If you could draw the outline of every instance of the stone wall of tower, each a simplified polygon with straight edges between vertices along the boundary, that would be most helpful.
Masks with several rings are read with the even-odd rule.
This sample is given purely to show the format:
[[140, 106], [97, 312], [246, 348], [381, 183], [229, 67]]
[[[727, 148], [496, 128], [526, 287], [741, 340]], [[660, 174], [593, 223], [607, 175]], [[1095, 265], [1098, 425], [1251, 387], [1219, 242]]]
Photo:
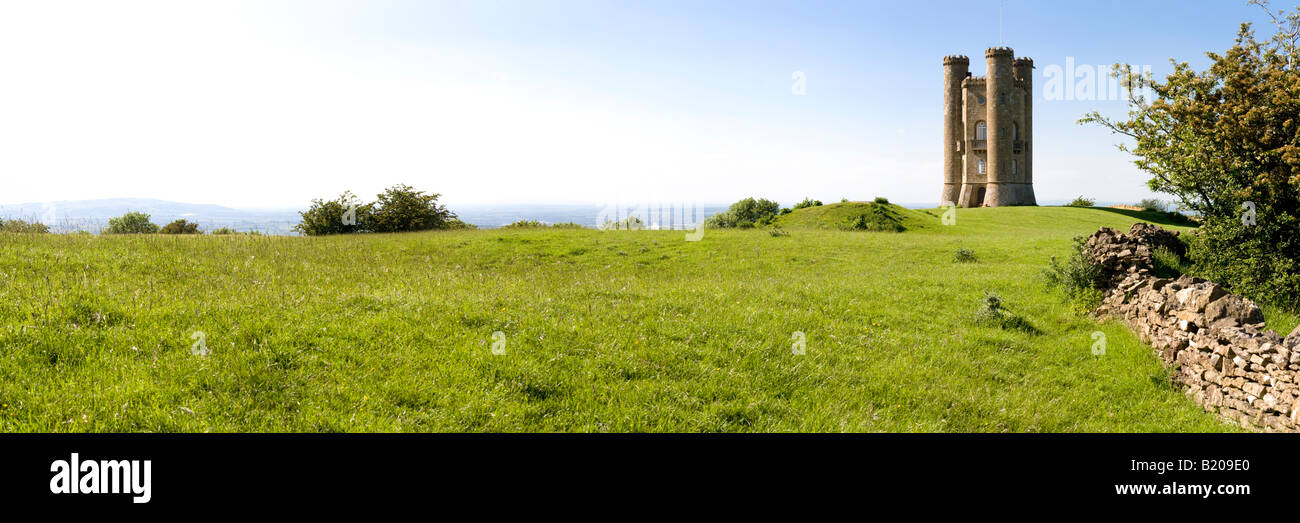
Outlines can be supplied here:
[[964, 107], [963, 112], [965, 120], [963, 130], [967, 145], [963, 154], [963, 180], [957, 204], [963, 207], [975, 207], [981, 204], [982, 198], [980, 191], [986, 187], [987, 169], [981, 174], [979, 167], [982, 159], [987, 165], [987, 136], [982, 140], [977, 139], [977, 129], [980, 123], [987, 123], [985, 83], [985, 77], [969, 77], [963, 84]]
[[944, 179], [940, 202], [957, 202], [963, 178], [964, 163], [962, 156], [965, 145], [963, 110], [964, 106], [962, 83], [969, 71], [969, 59], [964, 56], [949, 56], [944, 59], [944, 139], [943, 157]]

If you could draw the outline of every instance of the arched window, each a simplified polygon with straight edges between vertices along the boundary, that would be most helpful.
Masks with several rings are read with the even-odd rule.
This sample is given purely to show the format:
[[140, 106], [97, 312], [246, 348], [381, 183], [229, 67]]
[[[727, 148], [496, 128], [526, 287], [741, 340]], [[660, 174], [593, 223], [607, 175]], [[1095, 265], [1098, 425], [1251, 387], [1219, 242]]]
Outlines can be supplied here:
[[985, 160], [981, 158], [977, 162], [977, 174], [986, 174], [986, 164]]
[[1014, 122], [1012, 124], [1012, 140], [1019, 140], [1020, 138], [1019, 132], [1018, 123]]
[[986, 140], [987, 130], [986, 122], [980, 121], [976, 123], [975, 132], [975, 140]]

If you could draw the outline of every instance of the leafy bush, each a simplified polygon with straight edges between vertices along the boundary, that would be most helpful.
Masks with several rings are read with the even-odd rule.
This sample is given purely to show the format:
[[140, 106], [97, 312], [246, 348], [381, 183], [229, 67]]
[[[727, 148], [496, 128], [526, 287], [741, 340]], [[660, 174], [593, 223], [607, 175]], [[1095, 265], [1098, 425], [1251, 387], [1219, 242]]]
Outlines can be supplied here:
[[101, 231], [106, 234], [152, 234], [158, 232], [159, 227], [150, 221], [151, 218], [149, 214], [138, 212], [129, 212], [119, 217], [110, 218], [107, 228]]
[[450, 221], [457, 219], [456, 215], [437, 202], [441, 194], [434, 193], [428, 194], [403, 184], [399, 184], [386, 189], [383, 193], [379, 194], [370, 211], [366, 229], [375, 232], [403, 232], [450, 228]]
[[884, 197], [875, 197], [873, 201], [874, 203], [879, 204], [888, 204], [890, 203], [888, 199]]
[[789, 236], [789, 233], [779, 226], [773, 226], [769, 231], [769, 235], [773, 237], [784, 237]]
[[29, 222], [19, 219], [0, 220], [0, 233], [11, 233], [40, 234], [49, 233], [49, 227], [39, 222]]
[[198, 224], [182, 219], [178, 219], [160, 228], [158, 232], [161, 234], [201, 234], [198, 228]]
[[1093, 207], [1095, 204], [1095, 199], [1086, 198], [1083, 196], [1079, 196], [1070, 202], [1066, 204], [1066, 206], [1075, 207]]
[[643, 221], [638, 217], [634, 215], [630, 215], [620, 220], [607, 220], [597, 228], [601, 230], [640, 230], [645, 227]]
[[796, 210], [824, 205], [820, 200], [814, 200], [810, 198], [805, 198], [804, 200], [796, 204], [792, 208], [792, 210]]
[[535, 220], [519, 220], [510, 224], [500, 227], [504, 229], [523, 229], [542, 228], [565, 229], [581, 229], [586, 228], [579, 224], [571, 222], [548, 224]]
[[240, 233], [234, 229], [227, 227], [222, 227], [211, 231], [210, 230], [209, 234], [214, 235], [235, 235]]
[[1300, 127], [1296, 124], [1300, 101], [1300, 13], [1271, 10], [1266, 1], [1250, 1], [1264, 9], [1275, 28], [1273, 36], [1260, 42], [1250, 24], [1242, 24], [1232, 47], [1221, 53], [1206, 53], [1210, 63], [1204, 71], [1196, 71], [1188, 62], [1175, 62], [1173, 71], [1161, 81], [1119, 64], [1114, 72], [1129, 93], [1149, 90], [1151, 97], [1130, 96], [1128, 119], [1112, 120], [1092, 111], [1079, 122], [1094, 123], [1131, 139], [1132, 146], [1120, 146], [1121, 150], [1134, 154], [1136, 166], [1150, 174], [1148, 188], [1177, 197], [1180, 206], [1198, 216], [1203, 225], [1192, 243], [1191, 258], [1198, 275], [1231, 287], [1235, 292], [1286, 306], [1300, 305], [1300, 204]]
[[1167, 207], [1166, 203], [1159, 199], [1150, 198], [1141, 200], [1141, 201], [1136, 205], [1146, 211], [1167, 212]]
[[301, 221], [292, 230], [311, 236], [364, 232], [371, 219], [372, 204], [362, 204], [352, 192], [346, 191], [336, 199], [328, 201], [314, 198], [308, 210], [300, 212]]
[[855, 230], [881, 232], [902, 232], [906, 230], [896, 212], [884, 205], [872, 205], [862, 214], [850, 220], [843, 228], [850, 230]]
[[731, 205], [727, 211], [713, 215], [705, 221], [705, 226], [711, 228], [751, 228], [757, 225], [766, 225], [773, 222], [778, 214], [780, 207], [778, 203], [767, 199], [755, 199], [751, 197], [739, 201]]
[[1103, 267], [1096, 263], [1088, 253], [1085, 236], [1074, 237], [1073, 253], [1065, 264], [1059, 263], [1055, 256], [1051, 257], [1049, 267], [1043, 272], [1048, 288], [1060, 288], [1068, 298], [1080, 304], [1082, 308], [1090, 310], [1101, 302], [1101, 290], [1105, 284]]
[[971, 249], [961, 248], [954, 253], [953, 261], [957, 263], [973, 263], [978, 261], [978, 257]]

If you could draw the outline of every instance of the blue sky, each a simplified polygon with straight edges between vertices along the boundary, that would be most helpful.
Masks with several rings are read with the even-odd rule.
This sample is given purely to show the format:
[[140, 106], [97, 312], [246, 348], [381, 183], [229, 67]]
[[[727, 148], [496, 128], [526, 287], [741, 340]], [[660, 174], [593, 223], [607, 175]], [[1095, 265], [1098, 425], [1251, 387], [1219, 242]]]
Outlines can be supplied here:
[[[1044, 72], [1051, 65], [1133, 63], [1167, 73], [1171, 56], [1204, 67], [1204, 51], [1229, 48], [1241, 21], [1261, 21], [1262, 13], [1242, 0], [1087, 2], [1013, 0], [949, 2], [611, 2], [550, 0], [509, 2], [29, 2], [0, 4], [0, 172], [5, 174], [0, 203], [115, 197], [143, 197], [247, 207], [299, 205], [349, 189], [366, 196], [399, 181], [441, 193], [449, 203], [528, 202], [729, 202], [752, 194], [791, 203], [803, 197], [867, 199], [878, 195], [904, 202], [937, 202], [940, 182], [941, 58], [947, 54], [969, 54], [974, 74], [983, 74], [983, 49], [999, 44], [999, 4], [1004, 4], [1001, 43], [1035, 60], [1035, 182], [1040, 200], [1067, 199], [1080, 194], [1119, 202], [1147, 197], [1144, 179], [1104, 130], [1074, 124], [1089, 109], [1122, 116], [1126, 106], [1118, 100], [1044, 100]], [[803, 72], [805, 95], [792, 92], [795, 71]]]

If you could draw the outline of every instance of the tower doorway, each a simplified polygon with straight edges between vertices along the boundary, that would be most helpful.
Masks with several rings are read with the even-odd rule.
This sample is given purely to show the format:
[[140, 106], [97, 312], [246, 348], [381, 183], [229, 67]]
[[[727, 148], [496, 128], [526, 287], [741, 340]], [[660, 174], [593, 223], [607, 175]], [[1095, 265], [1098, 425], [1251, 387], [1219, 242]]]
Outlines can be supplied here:
[[976, 200], [975, 207], [982, 207], [984, 204], [986, 193], [986, 187], [980, 187], [977, 192], [977, 196]]

